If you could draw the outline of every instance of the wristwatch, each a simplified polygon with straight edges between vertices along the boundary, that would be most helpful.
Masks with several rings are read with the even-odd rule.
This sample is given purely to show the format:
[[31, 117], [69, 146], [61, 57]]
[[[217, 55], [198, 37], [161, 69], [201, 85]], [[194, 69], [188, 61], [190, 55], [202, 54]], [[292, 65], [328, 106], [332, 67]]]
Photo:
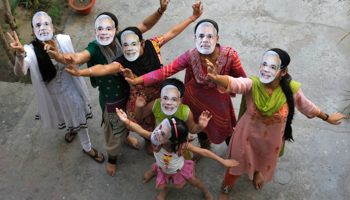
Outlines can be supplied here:
[[27, 56], [27, 52], [25, 50], [24, 53], [20, 54], [19, 53], [18, 55], [16, 51], [16, 56], [18, 58], [25, 58]]

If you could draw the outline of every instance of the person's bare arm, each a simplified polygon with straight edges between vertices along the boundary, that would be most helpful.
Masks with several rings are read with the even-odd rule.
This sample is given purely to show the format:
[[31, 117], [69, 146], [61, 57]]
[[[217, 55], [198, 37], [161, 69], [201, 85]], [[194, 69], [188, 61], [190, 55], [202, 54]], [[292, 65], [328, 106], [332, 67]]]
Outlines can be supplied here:
[[171, 28], [169, 31], [164, 34], [163, 33], [164, 41], [165, 41], [164, 44], [165, 44], [174, 38], [178, 35], [190, 24], [199, 18], [203, 12], [203, 6], [201, 1], [198, 2], [192, 5], [193, 11], [193, 12], [192, 16], [191, 16], [185, 20]]
[[[14, 68], [14, 72], [16, 76], [21, 77], [25, 76], [28, 70], [29, 66], [27, 62], [25, 62], [24, 57], [25, 53], [26, 53], [23, 46], [22, 45], [19, 40], [16, 32], [14, 31], [13, 30], [14, 37], [12, 37], [10, 33], [7, 32], [8, 37], [10, 38], [12, 42], [10, 44], [11, 49], [15, 51], [16, 53], [16, 58]], [[22, 55], [19, 57], [17, 56]]]
[[200, 116], [198, 120], [198, 124], [196, 124], [194, 120], [192, 111], [190, 111], [188, 118], [186, 122], [187, 127], [188, 125], [189, 131], [189, 132], [193, 134], [197, 134], [201, 132], [208, 124], [208, 123], [212, 116], [211, 116], [209, 111], [203, 111]]
[[139, 24], [136, 27], [142, 32], [140, 33], [144, 33], [151, 29], [160, 19], [166, 10], [169, 2], [171, 1], [169, 0], [160, 0], [160, 8], [159, 8], [151, 15], [144, 20]]
[[134, 112], [135, 118], [139, 119], [143, 119], [151, 114], [152, 114], [152, 109], [154, 105], [155, 101], [155, 100], [152, 101], [147, 104], [146, 105], [145, 96], [142, 94], [138, 94], [136, 100], [135, 104], [135, 108]]
[[235, 160], [229, 159], [224, 159], [218, 156], [214, 153], [206, 149], [200, 148], [195, 146], [190, 143], [188, 143], [188, 145], [187, 149], [190, 151], [192, 151], [206, 157], [216, 161], [220, 163], [224, 166], [227, 167], [231, 167], [238, 166], [239, 163]]
[[61, 54], [53, 50], [48, 50], [48, 53], [52, 59], [54, 59], [58, 62], [59, 62], [63, 64], [68, 64], [65, 58], [72, 58], [74, 59], [76, 64], [82, 64], [87, 62], [90, 60], [91, 56], [89, 52], [90, 51], [84, 50], [82, 51], [77, 53], [73, 53]]
[[133, 122], [129, 119], [127, 117], [126, 113], [121, 109], [116, 108], [116, 112], [119, 118], [127, 127], [131, 129], [137, 133], [141, 136], [147, 139], [150, 139], [152, 132], [149, 132], [144, 129], [139, 125], [138, 124]]
[[115, 62], [109, 64], [103, 65], [100, 64], [92, 66], [92, 67], [79, 70], [77, 69], [75, 61], [72, 57], [68, 58], [65, 58], [66, 61], [68, 66], [69, 67], [64, 70], [75, 76], [87, 76], [91, 77], [102, 76], [110, 74], [114, 74], [119, 72], [120, 67], [119, 63]]

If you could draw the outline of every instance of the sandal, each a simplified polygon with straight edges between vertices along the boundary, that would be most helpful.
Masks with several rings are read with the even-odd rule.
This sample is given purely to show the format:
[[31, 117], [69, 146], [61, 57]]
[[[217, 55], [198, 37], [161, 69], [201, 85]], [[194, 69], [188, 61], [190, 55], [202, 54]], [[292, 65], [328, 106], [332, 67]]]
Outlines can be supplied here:
[[[72, 133], [70, 132], [66, 134], [65, 137], [65, 141], [68, 143], [70, 143], [74, 140], [77, 133], [78, 132], [74, 132]], [[73, 137], [71, 140], [67, 139], [67, 135], [69, 139], [70, 137], [74, 136]]]
[[93, 156], [88, 154], [83, 148], [83, 152], [87, 154], [88, 155], [97, 162], [101, 164], [104, 162], [104, 157], [102, 153], [100, 152], [102, 156], [102, 160], [100, 161], [96, 159], [100, 158], [98, 155], [99, 151], [95, 150], [97, 149], [91, 148], [94, 152], [95, 154]]

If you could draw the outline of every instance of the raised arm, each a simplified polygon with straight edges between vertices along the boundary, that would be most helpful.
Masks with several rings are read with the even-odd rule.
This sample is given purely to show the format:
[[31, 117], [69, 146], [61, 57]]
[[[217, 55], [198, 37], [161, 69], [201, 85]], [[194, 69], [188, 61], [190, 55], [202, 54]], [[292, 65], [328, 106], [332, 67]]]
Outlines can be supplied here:
[[209, 121], [212, 117], [209, 111], [203, 111], [199, 117], [198, 122], [198, 124], [196, 124], [193, 118], [193, 114], [190, 110], [188, 118], [186, 122], [187, 127], [188, 125], [189, 131], [189, 132], [193, 134], [197, 134], [201, 132], [203, 129], [207, 127]]
[[72, 58], [74, 59], [76, 64], [82, 64], [87, 62], [90, 60], [91, 56], [89, 52], [90, 51], [84, 50], [82, 51], [77, 53], [73, 53], [61, 54], [56, 52], [52, 50], [49, 50], [48, 53], [52, 59], [54, 59], [58, 62], [62, 63], [63, 64], [68, 64], [65, 58]]
[[79, 70], [77, 69], [75, 61], [72, 57], [67, 58], [66, 56], [65, 58], [66, 62], [68, 66], [69, 67], [64, 70], [75, 76], [87, 76], [91, 77], [102, 76], [110, 74], [114, 74], [119, 72], [120, 68], [120, 67], [119, 63], [115, 62], [109, 63], [111, 64], [102, 65], [100, 64], [92, 66], [92, 67]]
[[126, 113], [121, 109], [116, 108], [116, 112], [120, 120], [125, 124], [126, 124], [126, 127], [131, 129], [137, 133], [141, 136], [147, 139], [150, 139], [152, 133], [147, 131], [144, 129], [139, 125], [133, 122], [129, 119], [127, 117]]
[[228, 159], [224, 159], [218, 156], [212, 152], [206, 149], [200, 148], [195, 146], [190, 143], [188, 143], [188, 145], [187, 149], [190, 151], [192, 151], [201, 155], [207, 157], [220, 163], [224, 166], [227, 167], [231, 167], [238, 166], [239, 164], [236, 160]]
[[198, 2], [192, 5], [193, 11], [193, 15], [188, 18], [175, 26], [169, 30], [169, 31], [164, 34], [163, 33], [164, 41], [163, 45], [171, 40], [178, 35], [190, 24], [199, 18], [203, 12], [203, 6], [201, 1]]
[[160, 7], [151, 15], [144, 20], [139, 24], [136, 27], [142, 32], [140, 33], [144, 33], [151, 29], [160, 19], [166, 10], [169, 2], [171, 1], [169, 0], [160, 0]]
[[27, 62], [24, 61], [24, 59], [26, 55], [25, 49], [24, 48], [20, 42], [17, 35], [15, 31], [13, 31], [14, 37], [14, 38], [12, 37], [10, 33], [7, 32], [8, 37], [10, 38], [12, 42], [10, 44], [11, 49], [15, 51], [16, 53], [16, 59], [14, 69], [15, 76], [22, 77], [26, 74], [29, 67]]
[[209, 77], [211, 79], [217, 84], [225, 88], [227, 88], [229, 84], [229, 77], [226, 75], [221, 75], [217, 74], [219, 64], [216, 61], [215, 65], [207, 59], [206, 58], [207, 66], [207, 74]]

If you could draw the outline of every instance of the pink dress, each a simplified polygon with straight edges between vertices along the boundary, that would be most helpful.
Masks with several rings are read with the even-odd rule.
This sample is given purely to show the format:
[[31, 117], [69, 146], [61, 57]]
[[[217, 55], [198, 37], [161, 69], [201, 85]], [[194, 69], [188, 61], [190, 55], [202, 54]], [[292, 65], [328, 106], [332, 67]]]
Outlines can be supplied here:
[[[247, 173], [250, 179], [253, 180], [254, 172], [259, 171], [263, 174], [265, 181], [269, 182], [272, 180], [279, 154], [284, 142], [284, 138], [283, 137], [288, 114], [288, 105], [286, 102], [280, 110], [276, 112], [270, 117], [263, 115], [258, 111], [253, 100], [252, 89], [252, 80], [248, 78], [235, 78], [229, 77], [230, 81], [227, 91], [237, 93], [244, 94], [246, 98], [247, 110], [237, 124], [235, 131], [231, 139], [226, 157], [234, 159], [239, 162], [239, 166], [230, 168], [230, 174], [239, 175]], [[312, 118], [318, 115], [320, 111], [317, 107], [304, 96], [300, 88], [293, 96], [295, 106], [298, 110], [309, 118]]]

